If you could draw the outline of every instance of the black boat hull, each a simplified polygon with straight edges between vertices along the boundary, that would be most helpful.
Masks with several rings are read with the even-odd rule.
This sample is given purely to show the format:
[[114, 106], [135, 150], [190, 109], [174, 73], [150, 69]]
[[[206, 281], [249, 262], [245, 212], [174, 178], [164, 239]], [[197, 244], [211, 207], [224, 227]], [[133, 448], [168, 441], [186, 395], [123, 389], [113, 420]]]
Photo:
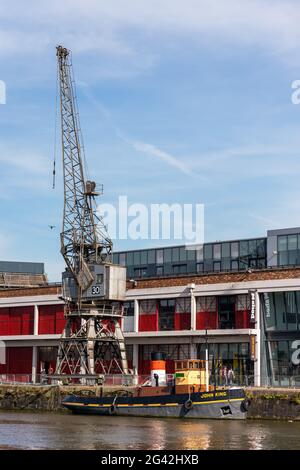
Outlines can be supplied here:
[[167, 418], [222, 419], [245, 419], [247, 415], [247, 403], [243, 389], [235, 388], [237, 389], [218, 390], [214, 392], [206, 392], [191, 394], [190, 396], [186, 394], [173, 394], [164, 396], [130, 397], [89, 397], [67, 396], [62, 403], [62, 405], [74, 413], [83, 414], [91, 414], [117, 416], [126, 416]]

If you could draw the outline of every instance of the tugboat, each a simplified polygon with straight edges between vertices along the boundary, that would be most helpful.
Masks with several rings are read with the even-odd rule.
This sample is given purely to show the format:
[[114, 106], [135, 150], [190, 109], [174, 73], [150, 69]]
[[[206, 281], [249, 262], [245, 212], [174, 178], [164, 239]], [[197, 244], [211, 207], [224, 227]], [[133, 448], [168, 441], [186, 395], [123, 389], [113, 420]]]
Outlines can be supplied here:
[[63, 400], [62, 405], [74, 413], [120, 416], [190, 418], [233, 419], [245, 419], [247, 415], [247, 401], [244, 390], [240, 387], [216, 387], [208, 384], [209, 374], [206, 361], [193, 359], [187, 360], [175, 361], [175, 372], [173, 382], [167, 384], [166, 375], [165, 359], [162, 353], [151, 353], [151, 381], [149, 385], [139, 386], [127, 392], [127, 396], [114, 395], [102, 397], [81, 397], [73, 395], [68, 396]]

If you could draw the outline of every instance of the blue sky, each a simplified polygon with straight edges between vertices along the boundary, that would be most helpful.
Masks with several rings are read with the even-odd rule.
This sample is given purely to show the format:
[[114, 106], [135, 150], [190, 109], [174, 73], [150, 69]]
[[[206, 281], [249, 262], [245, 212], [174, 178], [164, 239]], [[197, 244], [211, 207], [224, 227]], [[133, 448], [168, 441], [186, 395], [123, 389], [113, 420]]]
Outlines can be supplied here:
[[[300, 77], [300, 5], [298, 1], [236, 0], [138, 0], [71, 0], [45, 2], [28, 0], [24, 12], [24, 1], [12, 0], [0, 4], [0, 77], [7, 85], [7, 103], [0, 106], [0, 205], [0, 260], [43, 261], [51, 281], [59, 280], [63, 264], [59, 251], [59, 236], [62, 213], [62, 186], [59, 149], [57, 157], [58, 172], [56, 190], [51, 189], [55, 113], [56, 65], [55, 46], [61, 43], [72, 50], [81, 121], [90, 176], [104, 184], [103, 202], [115, 203], [118, 196], [126, 194], [130, 203], [203, 203], [205, 207], [205, 241], [265, 235], [267, 229], [299, 225], [300, 197], [300, 107], [291, 103], [291, 83]], [[115, 250], [154, 245], [151, 241], [115, 241]], [[57, 225], [53, 231], [47, 225]]]

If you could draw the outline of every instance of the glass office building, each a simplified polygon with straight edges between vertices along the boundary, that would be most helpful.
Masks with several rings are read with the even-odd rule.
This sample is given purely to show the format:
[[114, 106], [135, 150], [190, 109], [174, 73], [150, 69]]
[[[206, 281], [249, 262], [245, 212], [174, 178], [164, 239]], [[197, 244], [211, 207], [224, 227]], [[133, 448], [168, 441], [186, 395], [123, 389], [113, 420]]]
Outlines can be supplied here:
[[114, 253], [113, 258], [114, 262], [122, 265], [126, 265], [128, 278], [133, 278], [150, 277], [191, 274], [244, 270], [248, 268], [260, 269], [266, 267], [266, 238], [209, 243], [196, 247], [176, 246], [156, 249], [140, 250]]
[[266, 237], [208, 243], [193, 247], [179, 246], [165, 247], [153, 249], [133, 250], [113, 253], [113, 262], [127, 266], [127, 277], [132, 279], [171, 276], [179, 276], [191, 274], [202, 274], [216, 272], [231, 272], [244, 271], [248, 269], [262, 269], [275, 267], [300, 266], [300, 228], [282, 229], [269, 231]]
[[264, 374], [268, 377], [273, 385], [291, 386], [300, 384], [300, 291], [282, 291], [280, 292], [266, 292], [260, 295], [260, 301], [262, 308], [262, 323], [261, 327], [263, 334], [262, 336], [263, 346], [262, 352], [264, 356], [265, 369]]

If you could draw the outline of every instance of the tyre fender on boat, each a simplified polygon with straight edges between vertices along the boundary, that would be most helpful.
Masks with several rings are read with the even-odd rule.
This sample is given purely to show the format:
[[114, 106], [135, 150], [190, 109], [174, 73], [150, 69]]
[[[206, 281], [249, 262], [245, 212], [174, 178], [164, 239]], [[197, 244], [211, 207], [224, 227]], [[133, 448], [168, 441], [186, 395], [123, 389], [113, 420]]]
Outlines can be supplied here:
[[193, 403], [191, 399], [188, 399], [184, 404], [184, 406], [185, 410], [189, 411], [190, 410], [193, 408]]
[[115, 414], [117, 408], [116, 405], [112, 404], [109, 408], [109, 414]]
[[242, 401], [241, 406], [241, 411], [243, 412], [247, 412], [249, 408], [250, 402], [251, 401], [247, 398], [246, 398]]

